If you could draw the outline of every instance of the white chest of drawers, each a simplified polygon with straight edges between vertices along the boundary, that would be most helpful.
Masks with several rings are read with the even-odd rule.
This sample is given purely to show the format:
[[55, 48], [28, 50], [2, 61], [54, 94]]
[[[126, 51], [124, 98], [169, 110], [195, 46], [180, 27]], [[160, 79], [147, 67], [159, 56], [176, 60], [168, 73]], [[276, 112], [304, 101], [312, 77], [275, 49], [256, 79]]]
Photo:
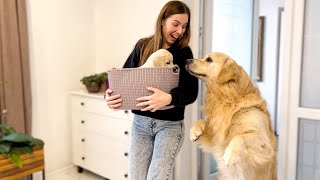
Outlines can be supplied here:
[[72, 135], [72, 145], [73, 163], [78, 167], [78, 171], [82, 173], [82, 168], [86, 169], [102, 176], [108, 179], [117, 180], [127, 179], [128, 167], [128, 160], [129, 144], [132, 116], [131, 112], [121, 110], [117, 111], [110, 110], [107, 106], [102, 94], [89, 94], [85, 92], [71, 92], [71, 103]]

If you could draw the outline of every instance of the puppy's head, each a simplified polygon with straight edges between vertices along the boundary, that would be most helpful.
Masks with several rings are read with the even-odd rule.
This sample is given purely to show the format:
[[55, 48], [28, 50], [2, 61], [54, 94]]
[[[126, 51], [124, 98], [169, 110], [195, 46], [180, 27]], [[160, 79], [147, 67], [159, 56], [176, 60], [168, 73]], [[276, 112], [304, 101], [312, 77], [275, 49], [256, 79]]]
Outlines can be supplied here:
[[152, 62], [154, 68], [155, 67], [173, 67], [173, 56], [168, 50], [162, 49], [160, 49], [150, 55], [146, 62], [146, 64]]
[[238, 79], [240, 74], [240, 68], [232, 58], [225, 54], [217, 52], [216, 52], [209, 54], [206, 58], [202, 59], [193, 59], [187, 60], [187, 63], [186, 68], [189, 73], [195, 76], [204, 81], [207, 85], [212, 83], [223, 84], [230, 82], [234, 82], [239, 80]]

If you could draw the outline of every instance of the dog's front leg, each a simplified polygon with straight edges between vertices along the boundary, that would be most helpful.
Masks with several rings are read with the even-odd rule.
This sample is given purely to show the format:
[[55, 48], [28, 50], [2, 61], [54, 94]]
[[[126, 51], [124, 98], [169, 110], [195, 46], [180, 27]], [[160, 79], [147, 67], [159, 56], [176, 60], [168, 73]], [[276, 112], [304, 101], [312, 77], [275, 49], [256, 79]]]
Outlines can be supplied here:
[[235, 136], [230, 142], [225, 150], [223, 157], [224, 161], [226, 166], [230, 167], [234, 165], [235, 164], [240, 161], [240, 158], [241, 152], [242, 154], [245, 149], [245, 146], [243, 138], [240, 136]]
[[245, 158], [251, 162], [252, 162], [254, 166], [260, 166], [268, 162], [270, 162], [275, 155], [275, 151], [272, 147], [271, 143], [268, 139], [256, 134], [257, 133], [250, 133], [248, 134], [235, 136], [230, 142], [226, 149], [225, 150], [223, 158], [227, 166], [231, 166], [240, 161], [240, 157]]
[[202, 135], [206, 128], [206, 121], [202, 119], [201, 119], [197, 121], [190, 130], [190, 139], [193, 141], [197, 141], [201, 135]]

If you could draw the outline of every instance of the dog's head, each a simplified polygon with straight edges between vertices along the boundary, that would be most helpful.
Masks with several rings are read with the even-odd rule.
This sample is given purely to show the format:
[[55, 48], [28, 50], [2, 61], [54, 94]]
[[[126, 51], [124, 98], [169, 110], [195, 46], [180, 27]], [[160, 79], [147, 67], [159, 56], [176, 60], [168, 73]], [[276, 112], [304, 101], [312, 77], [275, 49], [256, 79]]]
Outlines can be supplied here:
[[171, 53], [168, 50], [164, 49], [160, 49], [153, 53], [152, 53], [146, 61], [146, 63], [142, 66], [145, 67], [173, 67], [173, 57]]
[[214, 82], [220, 84], [226, 83], [232, 81], [237, 81], [239, 77], [240, 72], [239, 71], [239, 67], [233, 59], [227, 55], [222, 53], [216, 52], [209, 54], [206, 58], [202, 59], [191, 59], [187, 60], [187, 63], [186, 68], [188, 72], [202, 80], [206, 83], [210, 83]]
[[246, 94], [255, 91], [255, 89], [248, 74], [244, 71], [242, 67], [237, 64], [231, 57], [225, 54], [219, 52], [210, 53], [206, 58], [202, 59], [193, 59], [187, 60], [186, 68], [189, 73], [195, 76], [204, 81], [206, 85], [210, 87], [215, 86], [219, 86], [219, 88], [223, 88], [222, 91], [227, 90], [233, 89], [234, 92], [238, 92], [235, 94]]

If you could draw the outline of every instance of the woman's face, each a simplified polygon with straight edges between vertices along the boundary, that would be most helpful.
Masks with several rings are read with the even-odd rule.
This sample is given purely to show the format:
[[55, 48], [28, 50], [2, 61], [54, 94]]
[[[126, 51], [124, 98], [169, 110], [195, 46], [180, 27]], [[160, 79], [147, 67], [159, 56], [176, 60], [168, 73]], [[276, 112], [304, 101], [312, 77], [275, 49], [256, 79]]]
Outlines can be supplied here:
[[186, 14], [175, 14], [170, 16], [162, 22], [162, 33], [164, 37], [163, 48], [167, 48], [171, 46], [179, 37], [182, 37], [186, 29], [188, 22], [188, 15]]

